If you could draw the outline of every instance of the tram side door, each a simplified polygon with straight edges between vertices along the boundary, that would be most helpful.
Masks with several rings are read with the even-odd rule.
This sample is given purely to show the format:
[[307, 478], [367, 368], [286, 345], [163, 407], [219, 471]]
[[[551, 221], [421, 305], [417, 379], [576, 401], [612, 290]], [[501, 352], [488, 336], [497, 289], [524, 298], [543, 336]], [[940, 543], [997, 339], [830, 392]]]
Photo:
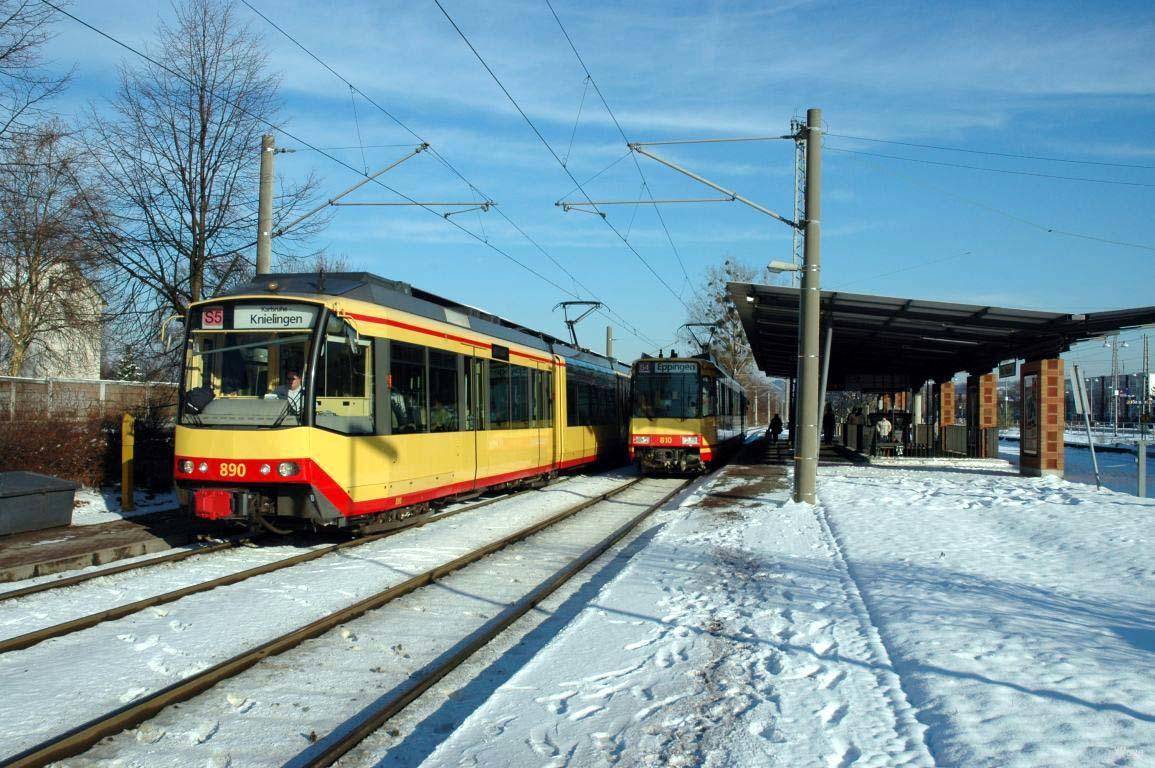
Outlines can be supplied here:
[[479, 442], [485, 438], [481, 431], [484, 427], [485, 396], [483, 387], [484, 379], [484, 366], [481, 358], [470, 356], [464, 357], [463, 381], [465, 428], [467, 434], [463, 443], [465, 447], [463, 461], [468, 468], [475, 487], [478, 478], [480, 450]]

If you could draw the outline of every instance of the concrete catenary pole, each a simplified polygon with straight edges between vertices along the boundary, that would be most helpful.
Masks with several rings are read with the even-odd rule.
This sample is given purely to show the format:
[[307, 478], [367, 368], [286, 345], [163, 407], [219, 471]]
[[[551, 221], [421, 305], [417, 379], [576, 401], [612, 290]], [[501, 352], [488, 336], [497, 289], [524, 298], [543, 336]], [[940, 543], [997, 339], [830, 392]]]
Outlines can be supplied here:
[[794, 459], [795, 477], [794, 498], [796, 502], [813, 504], [816, 500], [816, 481], [818, 457], [819, 396], [820, 236], [821, 118], [821, 109], [814, 108], [807, 110], [806, 145], [806, 171], [804, 245], [799, 318], [801, 335], [797, 371], [798, 425]]
[[260, 167], [257, 252], [256, 274], [266, 274], [270, 273], [272, 227], [273, 216], [272, 212], [275, 142], [275, 136], [266, 133], [262, 138]]

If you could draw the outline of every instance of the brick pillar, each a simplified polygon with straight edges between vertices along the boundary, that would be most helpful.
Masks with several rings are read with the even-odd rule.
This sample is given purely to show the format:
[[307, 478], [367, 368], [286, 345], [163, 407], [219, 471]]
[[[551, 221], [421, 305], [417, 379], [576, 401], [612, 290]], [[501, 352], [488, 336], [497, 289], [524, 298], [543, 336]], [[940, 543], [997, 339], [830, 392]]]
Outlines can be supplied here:
[[953, 380], [947, 380], [946, 382], [939, 384], [940, 427], [952, 426], [956, 424], [956, 414], [955, 391]]
[[992, 373], [979, 375], [969, 374], [966, 387], [967, 397], [966, 415], [968, 434], [968, 455], [975, 457], [990, 457], [990, 453], [986, 430], [997, 428], [997, 376]]
[[1020, 429], [1020, 473], [1029, 476], [1051, 475], [1062, 476], [1064, 467], [1064, 431], [1065, 427], [1064, 390], [1064, 365], [1062, 359], [1053, 358], [1029, 361], [1022, 365], [1020, 387], [1022, 410]]

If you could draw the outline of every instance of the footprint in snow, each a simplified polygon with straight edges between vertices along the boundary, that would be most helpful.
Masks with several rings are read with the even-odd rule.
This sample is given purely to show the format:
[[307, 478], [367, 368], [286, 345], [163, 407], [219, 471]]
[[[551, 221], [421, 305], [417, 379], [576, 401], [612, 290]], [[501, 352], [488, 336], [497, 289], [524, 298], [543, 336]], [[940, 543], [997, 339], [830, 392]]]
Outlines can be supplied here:
[[183, 632], [192, 626], [189, 624], [175, 619], [170, 621], [168, 626], [172, 632]]
[[140, 652], [151, 648], [159, 643], [159, 635], [151, 635], [144, 640], [133, 645], [134, 650]]
[[541, 757], [553, 757], [557, 755], [559, 750], [549, 737], [548, 731], [545, 726], [537, 726], [532, 729], [530, 736], [526, 743], [530, 746], [533, 751]]
[[820, 719], [824, 725], [834, 725], [841, 721], [847, 713], [847, 705], [844, 703], [836, 703], [827, 704], [820, 712]]
[[674, 662], [672, 654], [669, 647], [662, 647], [654, 656], [654, 662], [658, 667], [663, 669], [671, 667]]
[[823, 674], [820, 679], [820, 687], [826, 690], [830, 690], [836, 687], [845, 677], [846, 673], [841, 670], [829, 671]]
[[544, 705], [551, 714], [558, 715], [566, 713], [568, 699], [576, 695], [577, 690], [567, 690], [556, 694], [536, 698], [534, 702]]
[[188, 742], [193, 745], [200, 744], [205, 742], [212, 738], [219, 729], [219, 721], [206, 722], [208, 721], [199, 724], [187, 733]]
[[835, 740], [832, 745], [836, 751], [825, 759], [828, 768], [847, 768], [858, 760], [861, 755], [861, 751], [852, 743], [845, 743], [840, 740]]
[[820, 657], [824, 657], [837, 649], [837, 641], [823, 639], [816, 642], [811, 645], [812, 650]]
[[568, 719], [573, 722], [581, 721], [597, 713], [604, 709], [604, 707], [600, 705], [591, 705], [575, 711], [569, 715]]
[[138, 743], [145, 744], [152, 744], [156, 743], [166, 735], [166, 730], [147, 722], [137, 728], [135, 734], [135, 738]]
[[255, 702], [249, 700], [245, 697], [234, 694], [228, 694], [225, 699], [235, 712], [242, 714], [247, 712], [255, 706]]

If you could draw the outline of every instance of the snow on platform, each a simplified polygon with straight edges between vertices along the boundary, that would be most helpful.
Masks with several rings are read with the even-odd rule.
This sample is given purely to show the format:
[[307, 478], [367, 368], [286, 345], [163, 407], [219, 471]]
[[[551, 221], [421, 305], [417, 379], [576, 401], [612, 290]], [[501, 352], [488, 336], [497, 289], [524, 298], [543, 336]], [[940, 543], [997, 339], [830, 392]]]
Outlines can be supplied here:
[[131, 512], [122, 509], [119, 489], [82, 487], [76, 491], [72, 521], [72, 526], [83, 526], [101, 524], [177, 508], [178, 504], [175, 491], [157, 493], [145, 490], [135, 490], [134, 495], [134, 508]]
[[[1155, 562], [1151, 545], [1155, 503], [1059, 480], [1022, 478], [1001, 467], [832, 467], [821, 470], [819, 508], [789, 503], [785, 477], [774, 478], [774, 468], [735, 465], [670, 514], [617, 576], [558, 635], [493, 693], [422, 763], [427, 766], [654, 765], [761, 766], [988, 766], [1155, 765]], [[389, 765], [413, 764], [402, 754], [389, 754]]]

